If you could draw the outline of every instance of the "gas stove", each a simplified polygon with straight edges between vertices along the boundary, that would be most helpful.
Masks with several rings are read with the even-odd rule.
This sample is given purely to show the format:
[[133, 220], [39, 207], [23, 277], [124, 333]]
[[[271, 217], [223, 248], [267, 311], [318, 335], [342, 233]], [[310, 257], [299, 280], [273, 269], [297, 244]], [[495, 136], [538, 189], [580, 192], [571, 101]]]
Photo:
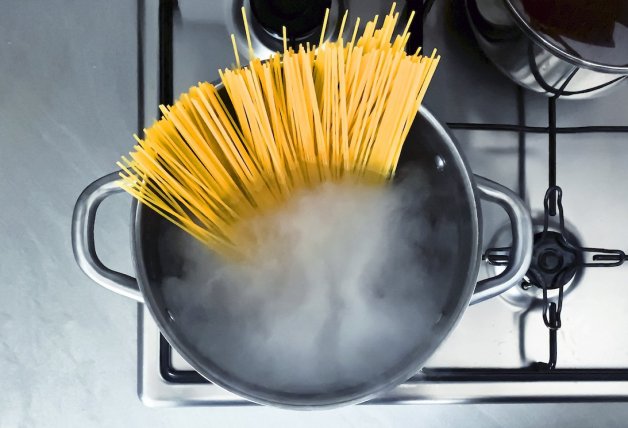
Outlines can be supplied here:
[[[470, 29], [462, 2], [436, 1], [424, 22], [423, 43], [428, 52], [436, 46], [443, 58], [424, 102], [435, 116], [451, 128], [473, 171], [519, 192], [529, 207], [536, 226], [535, 267], [521, 284], [498, 297], [468, 308], [457, 328], [420, 372], [406, 383], [367, 403], [486, 402], [628, 400], [628, 337], [626, 333], [628, 298], [624, 249], [628, 248], [628, 228], [621, 227], [628, 205], [624, 188], [628, 178], [628, 110], [625, 106], [628, 84], [618, 85], [602, 98], [574, 101], [526, 92], [507, 79], [483, 56]], [[140, 130], [156, 119], [158, 103], [168, 103], [197, 82], [218, 78], [217, 69], [233, 63], [229, 34], [242, 38], [238, 15], [240, 6], [249, 7], [248, 1], [139, 0]], [[146, 309], [140, 304], [138, 320], [139, 340], [139, 396], [149, 406], [224, 405], [252, 404], [202, 379], [168, 344]], [[508, 257], [508, 246], [511, 238], [506, 215], [493, 205], [482, 205], [484, 253], [481, 277], [494, 276]], [[344, 1], [342, 5], [356, 15], [371, 16], [374, 10], [389, 10], [389, 1]]]

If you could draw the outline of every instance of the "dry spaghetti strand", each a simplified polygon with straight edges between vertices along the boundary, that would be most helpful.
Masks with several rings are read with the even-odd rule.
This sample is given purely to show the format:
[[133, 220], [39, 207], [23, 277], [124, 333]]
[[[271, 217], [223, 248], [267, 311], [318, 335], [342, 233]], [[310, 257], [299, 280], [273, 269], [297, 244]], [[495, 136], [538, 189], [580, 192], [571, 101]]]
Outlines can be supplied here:
[[119, 185], [134, 197], [220, 254], [237, 257], [241, 244], [238, 225], [257, 214], [278, 207], [298, 189], [349, 176], [385, 185], [394, 175], [403, 145], [440, 58], [435, 51], [428, 57], [404, 52], [410, 26], [408, 22], [400, 35], [395, 33], [399, 16], [394, 4], [378, 28], [378, 16], [365, 25], [362, 35], [358, 37], [359, 17], [347, 43], [342, 39], [348, 14], [344, 14], [336, 41], [325, 41], [325, 24], [317, 47], [300, 45], [296, 50], [289, 47], [285, 27], [283, 33], [284, 49], [263, 62], [255, 58], [244, 10], [243, 14], [250, 60], [249, 66], [242, 66], [234, 36], [231, 37], [236, 67], [219, 71], [223, 89], [205, 82], [193, 87], [172, 106], [161, 106], [163, 117], [144, 132], [128, 158], [122, 156]]

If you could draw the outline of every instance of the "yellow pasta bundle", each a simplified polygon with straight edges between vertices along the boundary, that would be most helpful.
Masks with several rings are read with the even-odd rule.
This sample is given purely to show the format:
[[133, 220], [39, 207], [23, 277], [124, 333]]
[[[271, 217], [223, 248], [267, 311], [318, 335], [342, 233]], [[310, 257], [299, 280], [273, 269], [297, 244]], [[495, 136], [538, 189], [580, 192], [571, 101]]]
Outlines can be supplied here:
[[145, 131], [129, 158], [122, 157], [119, 185], [130, 194], [222, 255], [238, 255], [238, 241], [234, 237], [238, 224], [255, 215], [279, 206], [296, 191], [325, 182], [351, 178], [377, 184], [387, 183], [394, 174], [403, 144], [440, 58], [434, 53], [429, 57], [404, 52], [410, 21], [401, 34], [394, 34], [399, 15], [394, 6], [377, 29], [377, 17], [367, 23], [362, 35], [356, 40], [359, 24], [357, 19], [349, 42], [343, 40], [346, 12], [336, 41], [323, 42], [324, 27], [319, 46], [300, 45], [297, 51], [287, 47], [284, 28], [284, 52], [273, 54], [266, 62], [255, 58], [248, 40], [252, 60], [248, 66], [242, 68], [233, 36], [237, 67], [219, 72], [224, 89], [208, 83], [200, 83], [181, 96], [173, 106], [160, 106], [164, 117]]

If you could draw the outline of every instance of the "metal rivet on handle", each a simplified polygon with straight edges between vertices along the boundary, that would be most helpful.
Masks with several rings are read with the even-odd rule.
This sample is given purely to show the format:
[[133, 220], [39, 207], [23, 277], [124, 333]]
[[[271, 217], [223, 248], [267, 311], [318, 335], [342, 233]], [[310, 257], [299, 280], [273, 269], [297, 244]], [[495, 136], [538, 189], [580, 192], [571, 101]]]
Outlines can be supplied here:
[[436, 169], [439, 171], [443, 171], [445, 168], [446, 164], [445, 160], [439, 155], [436, 155], [435, 158]]

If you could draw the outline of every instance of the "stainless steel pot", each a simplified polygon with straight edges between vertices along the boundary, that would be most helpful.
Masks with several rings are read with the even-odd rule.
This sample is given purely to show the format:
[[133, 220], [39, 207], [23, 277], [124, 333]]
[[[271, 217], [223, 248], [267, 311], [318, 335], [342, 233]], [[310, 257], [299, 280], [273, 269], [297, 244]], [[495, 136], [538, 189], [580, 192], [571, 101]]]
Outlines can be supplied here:
[[[589, 51], [585, 53], [571, 49], [558, 42], [559, 36], [552, 37], [540, 29], [526, 13], [522, 0], [466, 0], [467, 13], [472, 29], [481, 48], [490, 60], [505, 74], [516, 83], [531, 90], [550, 96], [559, 94], [570, 99], [579, 99], [597, 96], [626, 80], [628, 73], [628, 40], [622, 39], [615, 48], [617, 61], [603, 61], [602, 56], [606, 59], [611, 56], [607, 48], [599, 46], [589, 46]], [[628, 21], [628, 5], [621, 15]], [[591, 50], [604, 53], [597, 56], [590, 54]], [[608, 43], [612, 43], [612, 32]], [[548, 9], [556, 6], [544, 6]]]
[[[418, 371], [458, 322], [467, 306], [496, 296], [518, 283], [528, 269], [532, 252], [532, 226], [529, 212], [519, 198], [510, 190], [485, 178], [472, 175], [452, 137], [426, 108], [422, 108], [412, 127], [402, 155], [400, 166], [409, 165], [420, 172], [430, 191], [425, 204], [431, 219], [432, 230], [426, 235], [430, 241], [423, 242], [430, 260], [430, 268], [424, 279], [435, 293], [434, 302], [442, 316], [430, 330], [407, 338], [412, 344], [410, 353], [403, 359], [377, 373], [365, 373], [363, 379], [328, 389], [321, 387], [289, 391], [270, 386], [264, 381], [254, 381], [230, 369], [227, 361], [218, 362], [211, 351], [190, 339], [189, 326], [181, 322], [162, 286], [162, 281], [167, 274], [164, 260], [178, 257], [171, 252], [166, 256], [160, 251], [169, 244], [162, 239], [164, 230], [175, 227], [147, 207], [134, 202], [132, 209], [132, 251], [137, 279], [106, 268], [97, 257], [94, 240], [94, 223], [98, 206], [105, 198], [121, 191], [116, 184], [118, 173], [114, 172], [97, 180], [88, 186], [79, 197], [74, 210], [72, 225], [72, 243], [77, 263], [88, 276], [103, 287], [146, 304], [164, 336], [177, 351], [204, 377], [234, 393], [258, 403], [286, 407], [310, 408], [331, 407], [364, 401], [405, 381]], [[510, 264], [500, 276], [477, 282], [481, 253], [482, 220], [480, 199], [496, 203], [506, 211], [512, 224], [513, 247], [510, 257]], [[189, 298], [202, 314], [211, 314], [212, 322], [225, 327], [217, 329], [210, 339], [221, 349], [232, 345], [230, 334], [224, 334], [230, 327], [230, 317], [218, 295], [200, 299], [191, 289]], [[255, 360], [255, 354], [243, 357]]]

